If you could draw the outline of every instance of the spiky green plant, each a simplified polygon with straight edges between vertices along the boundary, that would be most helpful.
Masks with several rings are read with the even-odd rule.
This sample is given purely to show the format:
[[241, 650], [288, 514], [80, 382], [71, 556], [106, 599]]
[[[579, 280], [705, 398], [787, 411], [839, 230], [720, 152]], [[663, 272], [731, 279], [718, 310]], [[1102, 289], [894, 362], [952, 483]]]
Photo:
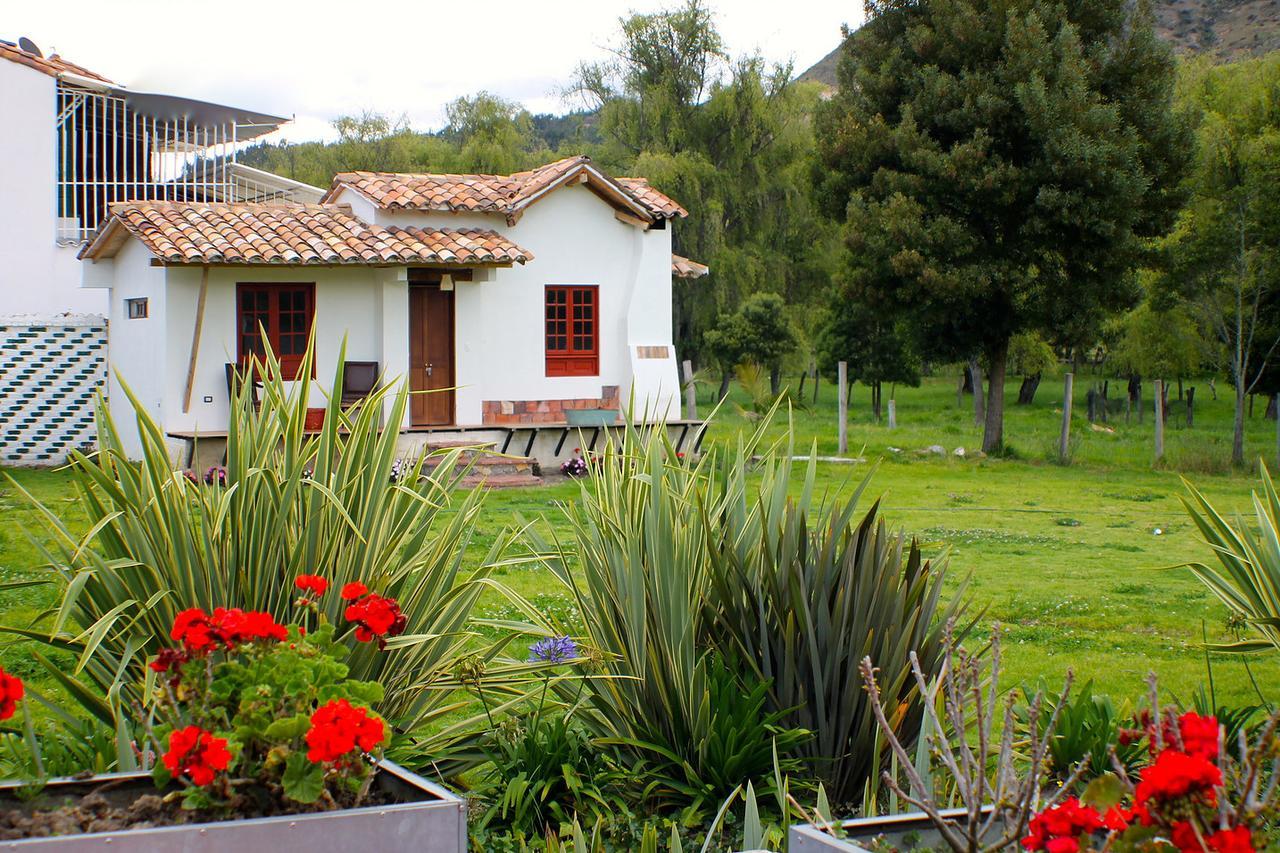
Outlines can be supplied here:
[[[189, 607], [242, 607], [288, 617], [298, 592], [292, 583], [299, 573], [319, 573], [332, 583], [320, 606], [331, 623], [347, 626], [337, 590], [352, 580], [398, 600], [409, 624], [384, 652], [347, 634], [352, 678], [382, 682], [388, 699], [378, 710], [401, 731], [422, 735], [430, 724], [467, 706], [455, 668], [468, 655], [488, 669], [487, 687], [500, 691], [529, 666], [499, 659], [512, 633], [503, 629], [481, 643], [472, 612], [510, 538], [503, 534], [480, 560], [469, 554], [484, 492], [456, 490], [466, 470], [458, 451], [407, 460], [393, 483], [398, 431], [381, 425], [401, 422], [409, 400], [406, 387], [378, 389], [362, 405], [344, 412], [337, 395], [330, 395], [323, 427], [316, 435], [304, 431], [308, 404], [316, 390], [308, 352], [295, 382], [286, 382], [270, 353], [258, 371], [262, 381], [259, 404], [246, 391], [233, 396], [227, 443], [225, 486], [203, 484], [175, 469], [164, 432], [127, 388], [142, 451], [132, 460], [110, 410], [98, 408], [99, 451], [73, 455], [69, 472], [91, 527], [78, 536], [54, 512], [31, 497], [54, 536], [46, 555], [62, 588], [61, 603], [45, 625], [4, 629], [75, 654], [75, 670], [108, 698], [105, 704], [81, 686], [82, 702], [99, 717], [138, 709], [144, 660], [165, 643], [176, 612]], [[463, 727], [431, 727], [437, 740], [450, 739]], [[49, 667], [70, 690], [80, 683]], [[339, 387], [344, 355], [340, 353], [333, 387]], [[128, 409], [117, 400], [116, 416]]]
[[1252, 496], [1256, 530], [1250, 528], [1242, 517], [1233, 524], [1226, 520], [1198, 490], [1184, 479], [1189, 495], [1182, 498], [1184, 506], [1218, 561], [1218, 567], [1199, 562], [1183, 564], [1235, 615], [1261, 635], [1210, 647], [1218, 651], [1244, 653], [1280, 649], [1280, 499], [1265, 464], [1261, 463], [1262, 496], [1255, 491]]
[[879, 771], [873, 759], [880, 754], [876, 722], [858, 676], [859, 661], [869, 654], [880, 666], [883, 692], [892, 697], [900, 739], [913, 743], [920, 728], [923, 708], [911, 675], [909, 654], [914, 651], [927, 675], [936, 674], [942, 658], [942, 627], [965, 612], [964, 582], [944, 596], [945, 563], [925, 561], [916, 542], [889, 531], [876, 503], [858, 520], [857, 507], [871, 474], [847, 498], [825, 507], [814, 494], [816, 447], [804, 468], [798, 470], [789, 447], [762, 460], [751, 478], [741, 463], [726, 466], [719, 547], [711, 548], [707, 623], [722, 654], [770, 685], [770, 710], [785, 713], [784, 724], [814, 733], [797, 748], [835, 801], [849, 804], [860, 796], [867, 781]]
[[[768, 711], [757, 679], [728, 670], [709, 644], [703, 615], [709, 580], [710, 552], [720, 533], [720, 448], [711, 448], [698, 462], [681, 460], [663, 429], [628, 427], [591, 460], [592, 476], [582, 483], [579, 499], [564, 506], [570, 532], [564, 542], [534, 541], [555, 576], [571, 592], [583, 622], [584, 645], [598, 664], [582, 685], [564, 689], [582, 693], [577, 718], [597, 744], [615, 754], [639, 800], [709, 807], [743, 782], [767, 777], [773, 762], [773, 740], [791, 747], [799, 734], [778, 724], [779, 715]], [[739, 447], [739, 461], [751, 457], [759, 434]]]

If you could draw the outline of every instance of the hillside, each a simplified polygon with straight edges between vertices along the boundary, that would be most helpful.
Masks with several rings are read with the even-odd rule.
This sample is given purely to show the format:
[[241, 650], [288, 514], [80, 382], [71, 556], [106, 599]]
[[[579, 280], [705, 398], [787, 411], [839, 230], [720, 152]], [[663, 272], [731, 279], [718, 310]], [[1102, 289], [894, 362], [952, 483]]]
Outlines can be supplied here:
[[[1189, 54], [1208, 53], [1221, 60], [1227, 61], [1261, 54], [1280, 48], [1280, 0], [1156, 0], [1157, 31], [1180, 52]], [[835, 86], [839, 51], [838, 47], [799, 75], [801, 81], [817, 81], [829, 86]]]

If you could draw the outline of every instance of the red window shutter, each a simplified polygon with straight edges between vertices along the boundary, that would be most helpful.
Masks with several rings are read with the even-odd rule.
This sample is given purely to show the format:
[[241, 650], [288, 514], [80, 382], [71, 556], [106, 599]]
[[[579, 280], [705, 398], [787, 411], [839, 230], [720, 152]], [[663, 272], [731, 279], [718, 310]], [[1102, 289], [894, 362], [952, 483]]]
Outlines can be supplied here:
[[237, 285], [237, 340], [238, 360], [243, 364], [265, 355], [264, 332], [286, 378], [295, 378], [300, 368], [314, 321], [314, 283], [286, 284], [254, 284], [242, 283]]
[[545, 288], [544, 312], [546, 363], [546, 376], [599, 376], [598, 306], [598, 286], [591, 285], [571, 286], [553, 285]]

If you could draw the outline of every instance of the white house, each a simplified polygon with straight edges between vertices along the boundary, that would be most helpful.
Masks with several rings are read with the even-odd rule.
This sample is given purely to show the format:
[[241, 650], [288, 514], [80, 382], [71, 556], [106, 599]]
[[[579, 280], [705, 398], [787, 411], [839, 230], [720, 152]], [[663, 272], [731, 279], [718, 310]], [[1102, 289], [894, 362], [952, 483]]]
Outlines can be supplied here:
[[228, 365], [243, 364], [262, 350], [262, 331], [290, 371], [314, 328], [317, 350], [317, 378], [327, 383], [345, 338], [348, 362], [363, 362], [387, 382], [406, 378], [416, 396], [401, 431], [472, 432], [506, 446], [522, 431], [517, 447], [546, 461], [565, 455], [565, 432], [573, 410], [620, 410], [633, 400], [637, 418], [678, 420], [680, 388], [672, 337], [672, 275], [700, 276], [707, 268], [672, 254], [670, 223], [688, 211], [641, 179], [613, 178], [585, 157], [573, 157], [510, 176], [340, 173], [319, 204], [246, 204], [134, 201], [111, 205], [108, 220], [82, 251], [85, 287], [106, 289], [110, 303], [110, 363], [171, 436], [216, 438], [228, 428]]
[[237, 147], [286, 123], [285, 118], [168, 95], [137, 92], [56, 55], [46, 56], [26, 38], [16, 43], [0, 40], [0, 109], [5, 121], [0, 136], [0, 322], [0, 464], [60, 464], [70, 448], [93, 443], [93, 399], [105, 376], [107, 292], [81, 288], [82, 272], [76, 254], [105, 219], [109, 203], [125, 200], [318, 200], [322, 190], [236, 164]]

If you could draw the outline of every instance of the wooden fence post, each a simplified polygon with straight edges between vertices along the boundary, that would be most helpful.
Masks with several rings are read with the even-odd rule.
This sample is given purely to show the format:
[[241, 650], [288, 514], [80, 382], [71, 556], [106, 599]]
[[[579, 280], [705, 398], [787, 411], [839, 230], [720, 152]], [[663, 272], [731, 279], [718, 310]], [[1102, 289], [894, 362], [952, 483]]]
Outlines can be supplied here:
[[1164, 450], [1164, 396], [1163, 381], [1158, 379], [1154, 381], [1155, 445], [1155, 462], [1162, 461]]
[[1068, 459], [1073, 390], [1073, 374], [1069, 372], [1064, 374], [1064, 390], [1063, 417], [1059, 445], [1059, 461], [1065, 465]]
[[888, 428], [892, 429], [896, 428], [896, 401], [892, 398], [887, 402], [888, 422]]
[[838, 454], [844, 456], [847, 452], [848, 445], [847, 426], [848, 389], [847, 378], [847, 365], [846, 361], [839, 361], [838, 366]]
[[696, 420], [698, 416], [697, 410], [696, 387], [694, 383], [693, 371], [691, 360], [685, 360], [682, 362], [685, 385], [686, 409], [686, 418], [690, 420]]

